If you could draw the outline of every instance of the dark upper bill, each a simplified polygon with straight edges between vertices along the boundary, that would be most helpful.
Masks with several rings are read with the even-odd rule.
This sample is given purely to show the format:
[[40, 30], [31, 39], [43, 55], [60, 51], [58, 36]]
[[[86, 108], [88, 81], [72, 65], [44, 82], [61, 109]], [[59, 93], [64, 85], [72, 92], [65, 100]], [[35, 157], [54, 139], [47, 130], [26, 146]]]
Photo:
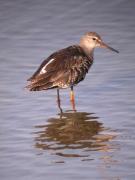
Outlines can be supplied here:
[[119, 51], [109, 46], [103, 42], [101, 42], [101, 47], [109, 49], [117, 53], [119, 53]]

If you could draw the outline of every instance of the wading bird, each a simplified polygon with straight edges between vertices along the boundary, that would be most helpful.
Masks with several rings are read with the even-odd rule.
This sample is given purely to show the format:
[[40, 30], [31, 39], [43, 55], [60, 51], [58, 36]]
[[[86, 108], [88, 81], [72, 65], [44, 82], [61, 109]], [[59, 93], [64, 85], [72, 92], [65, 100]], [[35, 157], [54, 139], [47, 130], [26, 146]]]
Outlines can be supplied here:
[[117, 53], [119, 52], [116, 50], [104, 43], [100, 36], [95, 32], [87, 32], [81, 37], [80, 42], [79, 44], [70, 46], [53, 53], [45, 60], [42, 63], [35, 73], [27, 80], [30, 81], [29, 85], [26, 87], [31, 91], [37, 91], [46, 90], [54, 88], [57, 88], [57, 99], [58, 105], [62, 113], [62, 110], [60, 104], [60, 100], [59, 89], [68, 88], [72, 89], [71, 90], [70, 94], [70, 98], [72, 105], [73, 110], [75, 110], [75, 103], [73, 87], [76, 85], [85, 78], [86, 74], [90, 68], [93, 63], [93, 56], [94, 48], [99, 47], [107, 48]]

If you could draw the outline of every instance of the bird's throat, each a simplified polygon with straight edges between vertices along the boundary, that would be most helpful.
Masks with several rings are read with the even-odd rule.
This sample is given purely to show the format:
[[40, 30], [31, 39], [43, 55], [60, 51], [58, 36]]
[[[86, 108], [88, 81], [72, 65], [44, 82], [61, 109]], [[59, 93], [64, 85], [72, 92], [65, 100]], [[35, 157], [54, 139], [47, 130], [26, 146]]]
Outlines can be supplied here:
[[82, 49], [83, 49], [87, 56], [89, 56], [93, 58], [94, 51], [94, 47], [91, 46], [87, 43], [83, 41], [80, 41], [80, 44], [79, 44]]
[[93, 59], [94, 52], [94, 48], [92, 48], [82, 47], [84, 51], [87, 56], [92, 58]]

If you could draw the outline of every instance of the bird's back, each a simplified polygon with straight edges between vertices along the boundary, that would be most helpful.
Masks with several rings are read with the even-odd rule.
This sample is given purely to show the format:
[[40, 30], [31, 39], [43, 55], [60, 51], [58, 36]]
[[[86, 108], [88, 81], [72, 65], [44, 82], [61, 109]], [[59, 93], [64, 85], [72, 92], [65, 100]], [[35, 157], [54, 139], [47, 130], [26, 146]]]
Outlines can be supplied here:
[[35, 91], [36, 90], [43, 90], [58, 87], [62, 88], [66, 88], [77, 84], [82, 80], [86, 77], [85, 76], [93, 62], [93, 58], [92, 56], [88, 56], [80, 46], [76, 45], [72, 46], [70, 46], [66, 48], [56, 52], [51, 55], [45, 60], [43, 62], [38, 69], [33, 75], [32, 77], [28, 79], [30, 83], [27, 87], [31, 90]]

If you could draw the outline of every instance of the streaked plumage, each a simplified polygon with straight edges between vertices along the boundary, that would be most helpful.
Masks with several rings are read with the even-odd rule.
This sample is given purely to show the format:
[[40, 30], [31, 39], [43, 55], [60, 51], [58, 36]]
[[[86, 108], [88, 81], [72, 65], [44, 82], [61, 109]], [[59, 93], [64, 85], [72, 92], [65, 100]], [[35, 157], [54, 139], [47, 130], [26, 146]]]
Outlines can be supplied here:
[[97, 33], [93, 32], [89, 32], [83, 35], [81, 39], [79, 44], [77, 45], [70, 46], [64, 49], [60, 50], [56, 52], [51, 55], [45, 60], [43, 62], [38, 69], [28, 81], [30, 81], [29, 85], [26, 87], [31, 91], [37, 91], [50, 89], [55, 88], [59, 89], [60, 88], [66, 88], [70, 87], [73, 92], [73, 87], [85, 78], [86, 74], [91, 66], [93, 62], [93, 56], [94, 48], [97, 47], [104, 47], [116, 52], [118, 52], [118, 51], [110, 47], [103, 42], [101, 38]]
[[48, 89], [57, 87], [61, 88], [65, 88], [70, 87], [75, 85], [85, 78], [85, 76], [93, 62], [93, 57], [91, 56], [86, 55], [82, 48], [79, 46], [75, 45], [66, 48], [54, 53], [50, 56], [44, 61], [43, 62], [39, 68], [30, 79], [31, 83], [28, 87], [31, 91], [36, 91]]

